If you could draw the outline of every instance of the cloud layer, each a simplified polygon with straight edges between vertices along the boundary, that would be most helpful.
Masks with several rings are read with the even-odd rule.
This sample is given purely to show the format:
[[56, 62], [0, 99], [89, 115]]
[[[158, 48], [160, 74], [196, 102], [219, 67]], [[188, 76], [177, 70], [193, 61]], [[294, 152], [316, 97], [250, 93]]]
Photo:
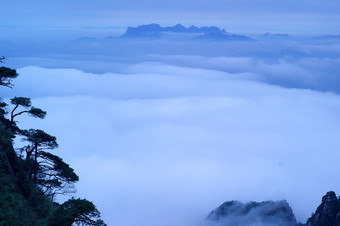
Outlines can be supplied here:
[[[173, 1], [157, 0], [46, 1], [40, 0], [26, 1], [11, 0], [1, 3], [0, 26], [0, 54], [9, 58], [5, 65], [18, 69], [20, 75], [14, 82], [16, 86], [13, 90], [1, 88], [1, 96], [8, 100], [14, 96], [30, 96], [34, 105], [48, 111], [45, 121], [23, 117], [18, 119], [20, 127], [42, 129], [58, 138], [60, 148], [54, 151], [73, 167], [80, 177], [77, 196], [88, 198], [97, 205], [107, 225], [130, 226], [207, 226], [205, 219], [209, 212], [227, 200], [256, 201], [287, 199], [299, 221], [304, 222], [316, 208], [323, 194], [330, 190], [340, 191], [338, 179], [340, 135], [340, 47], [339, 36], [321, 36], [316, 34], [339, 34], [340, 6], [339, 0], [309, 1], [229, 0], [194, 1], [190, 0]], [[256, 40], [252, 42], [232, 42], [160, 40], [143, 41], [118, 39], [127, 27], [142, 24], [159, 23], [163, 26], [172, 26], [178, 23], [188, 26], [218, 26], [232, 33], [242, 33]], [[264, 32], [286, 34], [276, 36]], [[20, 138], [15, 143], [20, 147]]]
[[[340, 185], [334, 182], [337, 176], [340, 127], [338, 117], [340, 110], [339, 95], [301, 89], [289, 89], [257, 82], [265, 80], [265, 74], [256, 71], [266, 71], [275, 75], [279, 70], [283, 74], [289, 76], [295, 73], [300, 82], [305, 82], [304, 71], [319, 65], [308, 63], [298, 67], [284, 61], [269, 66], [251, 58], [195, 58], [181, 56], [172, 60], [179, 62], [188, 61], [187, 66], [161, 63], [146, 63], [132, 64], [121, 70], [125, 73], [107, 73], [103, 74], [89, 73], [74, 69], [49, 69], [38, 67], [25, 67], [18, 70], [20, 75], [15, 82], [15, 90], [4, 90], [3, 95], [8, 98], [15, 95], [31, 96], [35, 105], [48, 111], [46, 120], [21, 119], [19, 125], [25, 128], [41, 128], [56, 136], [60, 144], [59, 153], [79, 174], [78, 195], [94, 201], [101, 211], [106, 222], [110, 225], [165, 225], [205, 225], [204, 219], [209, 212], [223, 202], [228, 200], [255, 201], [288, 199], [299, 221], [304, 221], [316, 207], [321, 196], [328, 190], [340, 190]], [[191, 66], [192, 62], [201, 62], [205, 69]], [[240, 68], [256, 68], [255, 72], [245, 72]]]

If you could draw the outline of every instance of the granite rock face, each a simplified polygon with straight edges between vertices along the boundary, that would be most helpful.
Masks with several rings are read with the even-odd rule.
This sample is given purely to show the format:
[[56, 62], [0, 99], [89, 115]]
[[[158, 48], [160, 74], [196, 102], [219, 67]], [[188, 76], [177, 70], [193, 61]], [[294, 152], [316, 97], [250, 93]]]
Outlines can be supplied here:
[[321, 203], [316, 210], [312, 215], [307, 221], [306, 225], [309, 226], [340, 226], [340, 201], [336, 196], [335, 192], [331, 191], [330, 192], [326, 192], [328, 193], [322, 197], [322, 201]]
[[211, 225], [226, 226], [294, 226], [298, 225], [295, 217], [292, 210], [287, 201], [283, 200], [281, 201], [249, 202], [244, 204], [240, 202], [236, 201], [231, 201], [223, 203], [222, 205], [210, 213], [206, 219], [210, 221]]

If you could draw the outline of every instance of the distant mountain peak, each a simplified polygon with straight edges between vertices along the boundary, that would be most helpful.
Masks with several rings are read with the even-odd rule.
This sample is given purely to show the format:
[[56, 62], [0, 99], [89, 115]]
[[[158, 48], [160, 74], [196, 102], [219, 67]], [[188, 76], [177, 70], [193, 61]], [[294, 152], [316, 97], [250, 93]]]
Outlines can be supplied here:
[[177, 33], [190, 34], [192, 39], [200, 40], [223, 41], [252, 41], [254, 40], [243, 35], [230, 34], [224, 29], [214, 26], [207, 26], [199, 27], [192, 25], [188, 28], [179, 23], [173, 26], [165, 27], [161, 27], [159, 24], [153, 23], [146, 25], [141, 25], [137, 27], [128, 27], [127, 31], [121, 36], [124, 38], [134, 38], [145, 39], [166, 38], [169, 33]]
[[166, 27], [161, 27], [159, 24], [153, 23], [146, 25], [141, 25], [137, 27], [128, 27], [127, 32], [130, 30], [137, 30], [143, 32], [147, 31], [160, 32], [172, 31], [173, 32], [186, 32], [190, 33], [194, 31], [194, 32], [203, 33], [211, 32], [216, 31], [224, 31], [224, 28], [223, 30], [215, 26], [206, 27], [208, 26], [200, 27], [200, 28], [196, 26], [192, 25], [188, 28], [179, 23], [174, 26]]
[[187, 29], [198, 29], [198, 27], [194, 25], [192, 25]]
[[181, 24], [179, 23], [174, 26], [176, 28], [186, 28]]
[[176, 25], [171, 27], [167, 27], [163, 28], [163, 31], [174, 32], [184, 32], [182, 33], [189, 32], [186, 30], [188, 30], [187, 28], [182, 25], [182, 24], [179, 23], [177, 24]]

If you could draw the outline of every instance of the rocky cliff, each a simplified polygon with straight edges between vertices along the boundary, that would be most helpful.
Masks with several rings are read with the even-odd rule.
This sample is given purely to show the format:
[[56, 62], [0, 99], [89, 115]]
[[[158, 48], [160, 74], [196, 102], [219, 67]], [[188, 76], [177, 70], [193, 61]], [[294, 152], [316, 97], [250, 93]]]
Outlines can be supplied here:
[[306, 225], [309, 226], [340, 226], [340, 201], [336, 196], [335, 192], [331, 191], [330, 192], [326, 192], [328, 193], [322, 197], [322, 201], [320, 205], [317, 207], [316, 211], [312, 215], [307, 221]]
[[245, 226], [257, 225], [274, 226], [296, 226], [297, 224], [296, 219], [291, 208], [287, 202], [288, 201], [282, 200], [283, 201], [249, 202], [244, 204], [240, 202], [236, 201], [232, 201], [226, 202], [213, 211], [208, 215], [207, 219], [211, 221], [213, 225], [226, 226], [232, 225]]
[[244, 204], [238, 201], [229, 201], [224, 203], [209, 214], [207, 219], [213, 226], [298, 226], [296, 225], [304, 226], [340, 226], [340, 200], [333, 191], [331, 191], [326, 193], [322, 198], [321, 203], [311, 217], [307, 220], [306, 224], [297, 223], [292, 210], [287, 201], [283, 200], [282, 201], [250, 202]]

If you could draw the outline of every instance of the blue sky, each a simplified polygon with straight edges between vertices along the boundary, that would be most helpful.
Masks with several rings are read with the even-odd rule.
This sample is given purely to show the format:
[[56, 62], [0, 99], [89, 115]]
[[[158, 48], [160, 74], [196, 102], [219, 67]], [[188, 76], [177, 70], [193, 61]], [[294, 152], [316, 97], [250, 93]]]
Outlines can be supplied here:
[[44, 1], [40, 0], [26, 1], [13, 0], [0, 2], [1, 18], [0, 27], [41, 27], [47, 28], [64, 27], [72, 28], [93, 26], [98, 27], [123, 27], [153, 22], [168, 25], [179, 23], [186, 25], [196, 24], [201, 25], [215, 25], [236, 31], [264, 32], [269, 31], [288, 33], [337, 33], [340, 26], [340, 2], [335, 0], [328, 0], [322, 1], [318, 0], [306, 1], [279, 0], [275, 1], [263, 0], [250, 1], [246, 0], [227, 0], [195, 1], [189, 0], [181, 1], [149, 0], [144, 1], [132, 0], [124, 1], [120, 0], [110, 1], [106, 0], [96, 1], [81, 1], [77, 0], [69, 1], [62, 0], [58, 1]]

